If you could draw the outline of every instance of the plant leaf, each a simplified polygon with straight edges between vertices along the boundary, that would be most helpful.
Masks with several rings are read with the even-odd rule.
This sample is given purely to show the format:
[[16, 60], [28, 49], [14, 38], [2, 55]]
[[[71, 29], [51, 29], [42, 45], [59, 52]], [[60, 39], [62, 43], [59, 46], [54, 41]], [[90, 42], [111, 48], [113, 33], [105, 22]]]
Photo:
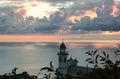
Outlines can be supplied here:
[[98, 61], [96, 59], [95, 63], [98, 64]]
[[92, 59], [90, 58], [89, 58], [85, 60], [86, 62]]
[[93, 54], [94, 56], [98, 50], [95, 50]]
[[106, 56], [106, 53], [103, 51], [104, 56]]
[[100, 59], [100, 61], [105, 61], [106, 59], [107, 58], [104, 58]]
[[107, 54], [107, 59], [109, 59], [109, 54]]
[[50, 78], [51, 74], [49, 73], [48, 77]]
[[99, 56], [98, 54], [95, 58], [95, 60], [97, 60]]
[[52, 61], [50, 63], [50, 67], [53, 68]]
[[85, 53], [91, 56], [93, 55], [89, 52], [91, 51], [89, 51]]
[[103, 56], [99, 56], [101, 58], [105, 58]]
[[114, 63], [110, 60], [106, 60], [105, 64], [106, 63], [110, 65]]
[[94, 62], [92, 61], [90, 61], [87, 63], [94, 64]]
[[45, 70], [49, 70], [51, 68], [47, 67], [44, 67], [40, 69], [40, 71]]
[[104, 64], [106, 63], [102, 63], [100, 64]]

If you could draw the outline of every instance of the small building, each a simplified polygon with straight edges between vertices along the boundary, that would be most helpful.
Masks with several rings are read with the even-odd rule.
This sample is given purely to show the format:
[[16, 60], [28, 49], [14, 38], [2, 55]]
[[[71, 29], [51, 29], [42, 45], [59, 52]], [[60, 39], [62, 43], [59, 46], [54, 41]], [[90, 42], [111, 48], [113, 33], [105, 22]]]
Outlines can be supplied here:
[[63, 73], [63, 75], [69, 74], [70, 75], [75, 76], [73, 77], [77, 76], [78, 71], [79, 72], [84, 74], [84, 75], [93, 70], [91, 69], [93, 68], [91, 68], [80, 66], [77, 65], [78, 61], [77, 59], [73, 59], [71, 56], [68, 60], [68, 57], [69, 53], [65, 50], [67, 49], [65, 44], [64, 43], [63, 41], [60, 45], [59, 50], [60, 48], [60, 50], [57, 55], [58, 55], [58, 66], [61, 73]]

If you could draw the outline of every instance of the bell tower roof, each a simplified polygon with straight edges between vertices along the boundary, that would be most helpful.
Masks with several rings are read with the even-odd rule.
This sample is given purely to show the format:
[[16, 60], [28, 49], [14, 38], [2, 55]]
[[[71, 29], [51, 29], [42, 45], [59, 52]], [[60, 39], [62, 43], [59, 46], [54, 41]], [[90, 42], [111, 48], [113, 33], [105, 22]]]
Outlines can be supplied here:
[[63, 41], [60, 46], [60, 50], [61, 48], [66, 49], [66, 47], [64, 43]]

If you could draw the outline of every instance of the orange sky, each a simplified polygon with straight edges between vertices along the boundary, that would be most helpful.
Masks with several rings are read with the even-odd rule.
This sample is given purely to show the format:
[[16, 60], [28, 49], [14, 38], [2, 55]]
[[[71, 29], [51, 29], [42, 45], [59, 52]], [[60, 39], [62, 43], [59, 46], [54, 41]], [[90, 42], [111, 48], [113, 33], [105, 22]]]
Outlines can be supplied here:
[[[46, 41], [49, 42], [54, 41], [58, 41], [62, 39], [62, 36], [53, 35], [55, 36], [49, 35], [45, 36], [41, 35], [0, 35], [0, 41], [2, 42], [6, 41], [4, 42], [14, 42], [18, 41], [19, 42], [23, 41], [24, 43], [24, 41], [26, 42], [30, 42], [41, 41], [39, 42], [44, 41], [42, 42]], [[69, 36], [64, 36], [64, 38], [69, 38]]]
[[[58, 42], [62, 41], [62, 36], [60, 35], [49, 35], [45, 36], [41, 35], [0, 35], [0, 42]], [[86, 39], [87, 40], [81, 39], [76, 39], [78, 38], [74, 35], [70, 36], [63, 36], [65, 42], [111, 42], [115, 43], [120, 41], [120, 40], [100, 40], [96, 39], [92, 40]]]

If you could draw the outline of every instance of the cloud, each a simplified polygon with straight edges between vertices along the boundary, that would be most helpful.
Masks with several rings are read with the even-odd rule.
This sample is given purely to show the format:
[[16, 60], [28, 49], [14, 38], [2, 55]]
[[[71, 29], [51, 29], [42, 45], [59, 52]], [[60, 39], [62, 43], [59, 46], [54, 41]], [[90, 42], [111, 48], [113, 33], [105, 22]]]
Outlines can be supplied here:
[[[91, 18], [88, 16], [83, 17], [80, 21], [75, 21], [77, 22], [72, 25], [73, 26], [71, 30], [79, 30], [94, 31], [120, 31], [120, 27], [118, 26], [120, 26], [119, 21], [120, 23], [120, 12], [119, 11], [112, 15], [113, 9], [113, 7], [115, 4], [113, 0], [106, 0], [103, 5], [103, 8], [99, 7], [96, 8], [96, 11], [97, 17], [93, 19], [89, 19]], [[112, 16], [116, 14], [117, 16], [116, 17]]]
[[31, 16], [27, 17], [26, 16], [26, 9], [25, 9], [21, 7], [3, 7], [1, 8], [0, 9], [0, 13], [1, 11], [0, 16], [1, 14], [0, 19], [0, 33], [3, 34], [17, 34], [32, 33], [43, 33], [47, 32], [48, 33], [50, 32], [51, 33], [59, 29], [60, 27], [60, 23], [64, 21], [64, 17], [60, 17], [59, 14], [59, 12], [57, 12], [53, 15], [50, 16], [50, 19], [49, 19], [45, 17], [41, 19], [39, 18], [35, 18]]
[[20, 23], [24, 20], [24, 16], [26, 12], [27, 11], [23, 9], [18, 12], [17, 13], [18, 9], [21, 9], [23, 7], [14, 7], [10, 6], [8, 7], [0, 7], [0, 29], [1, 29], [0, 33], [3, 33], [10, 32], [10, 30], [12, 30], [16, 28], [18, 28], [16, 27], [21, 28], [19, 27], [17, 26], [20, 26], [19, 22]]
[[64, 15], [62, 16], [60, 15], [62, 15], [60, 11], [55, 12], [57, 13], [51, 15], [49, 19], [45, 17], [41, 19], [38, 19], [35, 24], [34, 27], [35, 25], [35, 32], [38, 32], [43, 33], [41, 32], [46, 33], [53, 33], [59, 31], [59, 30], [65, 21], [65, 19]]
[[[59, 30], [63, 27], [64, 27], [69, 31], [66, 31], [71, 33], [80, 31], [84, 32], [85, 31], [120, 31], [120, 23], [119, 25], [120, 19], [120, 4], [115, 4], [117, 3], [113, 0], [104, 0], [104, 3], [103, 0], [93, 1], [95, 0], [61, 0], [57, 1], [53, 0], [31, 0], [27, 1], [23, 0], [18, 0], [16, 3], [15, 0], [12, 0], [8, 2], [7, 1], [7, 0], [2, 3], [0, 3], [0, 34], [21, 34], [40, 33], [59, 33]], [[35, 2], [43, 2], [50, 3], [52, 7], [56, 7], [59, 9], [55, 12], [51, 13], [49, 17], [37, 18], [36, 18], [32, 16], [27, 16], [27, 8], [25, 5], [28, 3], [32, 3], [29, 1]], [[31, 4], [31, 6], [35, 6], [36, 3], [35, 4]], [[12, 5], [9, 4], [12, 3]], [[10, 5], [7, 5], [8, 4]]]

